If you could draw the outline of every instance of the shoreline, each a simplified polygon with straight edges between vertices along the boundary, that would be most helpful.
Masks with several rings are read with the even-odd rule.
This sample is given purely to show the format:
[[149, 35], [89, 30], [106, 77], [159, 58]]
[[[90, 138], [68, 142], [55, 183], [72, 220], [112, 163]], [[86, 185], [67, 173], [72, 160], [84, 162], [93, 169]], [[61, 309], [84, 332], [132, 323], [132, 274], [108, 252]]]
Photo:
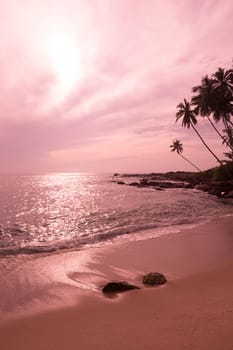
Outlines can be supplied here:
[[[29, 259], [26, 265], [11, 272], [11, 280], [8, 286], [1, 285], [1, 299], [12, 305], [7, 314], [14, 312], [17, 317], [13, 318], [4, 317], [0, 323], [0, 341], [6, 350], [20, 349], [24, 350], [77, 349], [117, 349], [121, 348], [150, 349], [170, 349], [173, 343], [173, 349], [230, 349], [233, 345], [230, 339], [233, 316], [233, 304], [232, 299], [233, 283], [230, 277], [233, 271], [232, 249], [233, 245], [233, 217], [228, 216], [190, 229], [185, 229], [179, 233], [152, 238], [142, 241], [137, 241], [99, 248], [92, 248], [86, 251], [67, 252], [51, 256], [37, 257]], [[108, 281], [116, 279], [128, 281], [138, 285], [141, 289], [124, 293], [113, 299], [102, 296], [101, 288]], [[144, 274], [151, 271], [163, 272], [169, 281], [166, 285], [156, 288], [147, 288], [142, 286], [141, 279]], [[10, 295], [13, 285], [18, 291], [18, 301], [15, 294]], [[32, 277], [33, 267], [35, 273]]]

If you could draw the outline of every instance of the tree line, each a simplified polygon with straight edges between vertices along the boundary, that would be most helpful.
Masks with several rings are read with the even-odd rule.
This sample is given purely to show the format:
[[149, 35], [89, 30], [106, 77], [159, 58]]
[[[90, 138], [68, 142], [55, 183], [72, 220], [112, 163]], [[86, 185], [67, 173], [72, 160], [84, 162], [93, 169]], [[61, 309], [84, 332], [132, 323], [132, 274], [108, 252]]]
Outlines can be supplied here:
[[[202, 78], [201, 84], [192, 88], [192, 93], [191, 102], [186, 99], [177, 105], [176, 120], [177, 121], [181, 120], [181, 125], [188, 129], [192, 129], [206, 148], [219, 164], [222, 165], [226, 162], [233, 161], [233, 123], [232, 119], [233, 115], [233, 69], [218, 68], [216, 72], [210, 76], [207, 75]], [[222, 143], [226, 146], [227, 150], [224, 154], [225, 160], [220, 159], [213, 151], [202, 136], [197, 128], [198, 118], [207, 118], [211, 126], [218, 135]], [[195, 164], [182, 155], [183, 151], [183, 145], [179, 139], [173, 141], [172, 145], [170, 145], [171, 151], [176, 152], [199, 171], [201, 171]], [[221, 121], [224, 129], [220, 132], [217, 125]]]

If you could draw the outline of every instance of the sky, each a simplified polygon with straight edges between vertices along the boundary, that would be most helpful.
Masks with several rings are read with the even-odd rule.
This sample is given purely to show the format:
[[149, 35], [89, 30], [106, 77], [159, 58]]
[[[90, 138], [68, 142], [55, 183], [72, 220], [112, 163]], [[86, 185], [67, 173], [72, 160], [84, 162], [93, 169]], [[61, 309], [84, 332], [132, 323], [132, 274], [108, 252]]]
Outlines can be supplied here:
[[[217, 165], [215, 160], [202, 145], [196, 135], [175, 122], [176, 106], [185, 98], [190, 99], [192, 87], [199, 84], [203, 75], [214, 73], [218, 67], [230, 68], [232, 64], [233, 4], [231, 0], [49, 0], [0, 0], [0, 172], [110, 172], [157, 172], [175, 170], [192, 170], [191, 166], [168, 148], [174, 139], [180, 139], [184, 147], [184, 155], [203, 169]], [[224, 149], [219, 138], [203, 118], [198, 124], [199, 131], [221, 159]]]

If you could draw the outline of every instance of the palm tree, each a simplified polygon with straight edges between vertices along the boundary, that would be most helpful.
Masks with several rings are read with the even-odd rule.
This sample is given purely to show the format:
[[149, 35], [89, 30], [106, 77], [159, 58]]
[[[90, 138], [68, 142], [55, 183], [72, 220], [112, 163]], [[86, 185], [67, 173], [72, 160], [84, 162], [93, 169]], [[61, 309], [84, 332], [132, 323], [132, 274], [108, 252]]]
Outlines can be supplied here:
[[220, 89], [223, 93], [224, 95], [228, 94], [232, 95], [233, 91], [233, 69], [226, 70], [223, 68], [218, 68], [217, 73], [216, 71], [213, 75], [213, 80], [214, 88], [216, 89]]
[[216, 121], [222, 120], [226, 129], [230, 126], [229, 125], [233, 126], [233, 122], [231, 121], [231, 117], [233, 114], [233, 69], [227, 70], [222, 68], [218, 68], [217, 72], [212, 75], [213, 86], [213, 90], [214, 102], [212, 108], [213, 116]]
[[195, 113], [201, 115], [202, 117], [206, 117], [213, 128], [223, 141], [225, 137], [221, 134], [212, 121], [210, 117], [210, 116], [212, 112], [212, 107], [214, 99], [213, 92], [213, 80], [208, 77], [208, 75], [207, 75], [202, 78], [201, 85], [193, 87], [191, 92], [197, 93], [196, 95], [192, 97], [191, 104], [195, 106], [195, 110], [194, 108]]
[[184, 100], [184, 104], [182, 101], [181, 103], [177, 105], [178, 110], [176, 114], [176, 121], [178, 121], [181, 117], [182, 119], [182, 126], [187, 127], [189, 130], [190, 126], [198, 136], [199, 137], [201, 141], [207, 149], [213, 156], [221, 165], [223, 164], [222, 162], [209, 147], [204, 140], [198, 131], [195, 127], [195, 126], [197, 123], [196, 115], [196, 111], [193, 109], [191, 109], [191, 105], [185, 98]]
[[196, 169], [200, 172], [202, 171], [194, 164], [188, 159], [182, 155], [183, 150], [183, 146], [181, 142], [179, 141], [181, 140], [175, 139], [177, 140], [173, 141], [172, 145], [170, 145], [171, 151], [173, 152], [177, 152], [178, 156], [179, 155]]
[[197, 109], [197, 113], [201, 115], [202, 116], [210, 115], [212, 111], [211, 108], [213, 96], [213, 81], [207, 75], [203, 77], [201, 81], [201, 85], [196, 86], [192, 88], [192, 92], [197, 93], [199, 93], [192, 98], [192, 101], [194, 105], [195, 105]]
[[[232, 139], [228, 139], [227, 143], [226, 140], [230, 132], [229, 130], [233, 124], [230, 119], [233, 113], [233, 69], [226, 70], [219, 68], [217, 72], [211, 76], [213, 77], [211, 78], [206, 75], [202, 78], [201, 85], [193, 87], [192, 91], [197, 94], [192, 97], [192, 103], [195, 107], [195, 112], [200, 115], [207, 118], [214, 129], [221, 138], [224, 143], [233, 151], [233, 146]], [[225, 128], [224, 132], [226, 135], [221, 134], [212, 121], [210, 117], [211, 113], [215, 122], [222, 120]]]

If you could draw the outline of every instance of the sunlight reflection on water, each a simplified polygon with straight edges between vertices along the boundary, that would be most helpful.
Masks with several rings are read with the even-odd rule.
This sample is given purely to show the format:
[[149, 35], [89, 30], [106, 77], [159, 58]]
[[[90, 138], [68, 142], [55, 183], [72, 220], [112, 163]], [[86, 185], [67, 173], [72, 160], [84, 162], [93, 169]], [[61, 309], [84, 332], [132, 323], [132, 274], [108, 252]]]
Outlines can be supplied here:
[[224, 205], [215, 198], [200, 192], [187, 190], [159, 191], [148, 189], [141, 189], [130, 186], [120, 186], [113, 182], [111, 177], [92, 174], [74, 173], [56, 173], [43, 175], [0, 177], [0, 249], [19, 247], [50, 247], [60, 243], [60, 247], [78, 247], [96, 242], [110, 240], [117, 236], [129, 235], [141, 231], [150, 230], [184, 224], [192, 224], [202, 220], [209, 216], [224, 215], [233, 211], [231, 206]]
[[[13, 185], [5, 189], [5, 194], [2, 198], [6, 210], [2, 216], [2, 225], [5, 229], [6, 236], [10, 236], [20, 234], [21, 246], [29, 240], [32, 244], [38, 242], [53, 241], [71, 238], [80, 234], [85, 233], [86, 219], [93, 211], [97, 210], [97, 206], [93, 198], [96, 194], [96, 190], [95, 180], [93, 179], [94, 175], [86, 174], [72, 174], [67, 173], [63, 174], [52, 174], [36, 176], [29, 176], [21, 177], [19, 182], [17, 178], [12, 178]], [[84, 231], [77, 230], [77, 224], [83, 226]]]

